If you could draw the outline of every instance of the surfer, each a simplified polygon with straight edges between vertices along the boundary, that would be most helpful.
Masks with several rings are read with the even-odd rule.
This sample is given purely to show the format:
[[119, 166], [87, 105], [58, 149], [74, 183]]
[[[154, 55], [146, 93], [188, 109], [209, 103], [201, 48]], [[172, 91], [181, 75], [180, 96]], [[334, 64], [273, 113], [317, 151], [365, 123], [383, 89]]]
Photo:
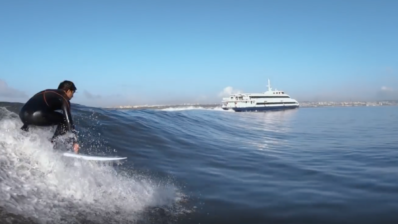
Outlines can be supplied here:
[[[69, 132], [72, 132], [74, 136], [72, 139], [74, 152], [78, 154], [79, 146], [77, 142], [77, 137], [71, 114], [71, 108], [70, 101], [73, 97], [74, 94], [77, 89], [72, 81], [65, 80], [59, 84], [58, 89], [47, 89], [39, 92], [29, 99], [21, 109], [19, 115], [20, 118], [23, 123], [21, 130], [28, 131], [30, 125], [39, 126], [47, 126], [58, 125], [51, 140], [52, 144], [56, 138]], [[63, 113], [58, 112], [55, 110], [62, 110]]]

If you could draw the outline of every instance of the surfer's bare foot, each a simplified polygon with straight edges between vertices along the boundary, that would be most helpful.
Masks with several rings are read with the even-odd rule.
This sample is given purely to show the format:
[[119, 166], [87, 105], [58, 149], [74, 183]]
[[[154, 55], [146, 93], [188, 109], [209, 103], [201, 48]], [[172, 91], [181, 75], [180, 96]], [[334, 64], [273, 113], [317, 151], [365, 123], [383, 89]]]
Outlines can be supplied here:
[[79, 145], [76, 143], [74, 143], [73, 148], [74, 148], [74, 152], [77, 154], [79, 150]]

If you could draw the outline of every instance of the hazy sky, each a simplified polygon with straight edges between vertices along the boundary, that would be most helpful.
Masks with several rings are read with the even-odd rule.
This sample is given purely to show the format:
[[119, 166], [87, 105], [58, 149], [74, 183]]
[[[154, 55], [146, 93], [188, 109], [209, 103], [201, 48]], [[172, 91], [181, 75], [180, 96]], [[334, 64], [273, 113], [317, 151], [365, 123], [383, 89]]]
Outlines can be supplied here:
[[47, 88], [56, 88], [62, 80], [74, 81], [78, 89], [72, 102], [95, 106], [183, 103], [219, 103], [223, 92], [262, 92], [266, 90], [267, 78], [271, 79], [272, 87], [286, 91], [291, 97], [300, 101], [309, 100], [353, 100], [398, 99], [398, 1], [372, 0], [288, 0], [242, 0], [150, 1], [101, 1], [97, 0], [71, 1], [42, 1], [17, 0], [13, 1], [0, 1], [0, 101], [24, 102], [34, 93]]

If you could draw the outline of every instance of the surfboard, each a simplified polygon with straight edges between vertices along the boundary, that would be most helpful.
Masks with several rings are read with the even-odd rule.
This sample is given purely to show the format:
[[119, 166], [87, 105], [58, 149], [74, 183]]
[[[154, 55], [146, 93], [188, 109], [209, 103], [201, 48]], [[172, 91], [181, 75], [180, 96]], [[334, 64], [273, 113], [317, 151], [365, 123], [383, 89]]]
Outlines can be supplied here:
[[94, 156], [86, 155], [82, 154], [78, 154], [71, 152], [66, 152], [62, 154], [64, 155], [63, 156], [80, 159], [94, 161], [117, 161], [127, 159], [127, 157], [112, 157]]

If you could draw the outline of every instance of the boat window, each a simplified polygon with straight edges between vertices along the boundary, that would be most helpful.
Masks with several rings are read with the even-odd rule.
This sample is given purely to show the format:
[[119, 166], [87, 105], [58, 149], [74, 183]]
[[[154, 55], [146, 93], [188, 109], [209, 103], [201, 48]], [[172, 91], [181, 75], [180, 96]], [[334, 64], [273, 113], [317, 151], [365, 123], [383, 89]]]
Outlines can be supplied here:
[[256, 105], [263, 105], [278, 104], [297, 104], [294, 102], [266, 102], [264, 103], [256, 103]]

